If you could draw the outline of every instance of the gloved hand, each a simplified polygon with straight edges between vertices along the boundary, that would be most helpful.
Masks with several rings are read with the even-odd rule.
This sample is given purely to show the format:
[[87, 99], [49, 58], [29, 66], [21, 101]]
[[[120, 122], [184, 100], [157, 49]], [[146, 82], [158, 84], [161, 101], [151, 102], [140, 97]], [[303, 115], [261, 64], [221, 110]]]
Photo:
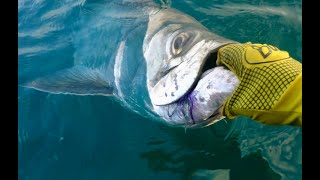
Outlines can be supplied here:
[[229, 118], [232, 119], [240, 115], [243, 115], [262, 123], [274, 125], [293, 125], [302, 126], [302, 64], [296, 60], [292, 59], [286, 51], [282, 51], [277, 48], [270, 45], [262, 44], [253, 44], [249, 42], [244, 44], [231, 44], [219, 49], [218, 53], [217, 64], [226, 66], [237, 75], [240, 81], [239, 85], [231, 96], [224, 105], [222, 109], [222, 113]]

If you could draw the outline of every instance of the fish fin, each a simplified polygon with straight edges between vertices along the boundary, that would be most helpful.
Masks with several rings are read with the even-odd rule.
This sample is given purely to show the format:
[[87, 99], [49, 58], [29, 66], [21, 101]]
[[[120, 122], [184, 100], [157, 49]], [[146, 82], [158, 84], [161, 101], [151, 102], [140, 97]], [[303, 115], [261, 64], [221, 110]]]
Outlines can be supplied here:
[[56, 94], [63, 94], [84, 95], [101, 95], [108, 96], [112, 95], [113, 89], [110, 83], [106, 78], [99, 70], [95, 69], [91, 69], [81, 66], [76, 66], [72, 68], [59, 71], [53, 74], [38, 78], [34, 80], [21, 85], [23, 87], [32, 88], [37, 90], [51, 93]]

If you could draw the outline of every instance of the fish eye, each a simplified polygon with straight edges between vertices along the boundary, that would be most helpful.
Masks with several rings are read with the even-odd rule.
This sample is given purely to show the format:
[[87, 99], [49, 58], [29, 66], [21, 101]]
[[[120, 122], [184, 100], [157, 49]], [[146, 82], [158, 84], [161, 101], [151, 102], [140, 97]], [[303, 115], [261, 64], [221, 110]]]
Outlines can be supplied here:
[[182, 48], [186, 45], [186, 43], [189, 39], [190, 36], [186, 33], [181, 33], [173, 40], [172, 51], [173, 55], [177, 55], [181, 53], [182, 52]]
[[176, 38], [174, 42], [174, 49], [177, 49], [181, 48], [183, 42], [183, 38], [180, 36]]

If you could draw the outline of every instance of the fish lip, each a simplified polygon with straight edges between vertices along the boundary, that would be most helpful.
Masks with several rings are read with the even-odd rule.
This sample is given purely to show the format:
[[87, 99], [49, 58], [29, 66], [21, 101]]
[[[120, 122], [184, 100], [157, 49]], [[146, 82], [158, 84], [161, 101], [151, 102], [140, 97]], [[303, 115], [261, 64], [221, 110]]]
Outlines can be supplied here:
[[[221, 48], [228, 44], [234, 43], [232, 40], [225, 42], [217, 41], [213, 39], [204, 39], [200, 41], [199, 40], [191, 50], [190, 57], [187, 58], [179, 65], [170, 70], [170, 72], [163, 76], [156, 82], [154, 86], [148, 86], [151, 100], [153, 104], [159, 106], [163, 106], [171, 104], [177, 102], [184, 96], [189, 92], [195, 88], [200, 78], [203, 73], [203, 68], [208, 60], [211, 54], [215, 53]], [[183, 79], [184, 78], [190, 78], [187, 83], [180, 87], [181, 83], [177, 84], [177, 80]], [[189, 73], [185, 74], [186, 70], [183, 68], [191, 68]], [[169, 87], [164, 85], [169, 82]], [[213, 65], [215, 60], [211, 61]], [[214, 65], [211, 68], [216, 67]], [[179, 86], [179, 88], [176, 87]]]
[[[206, 71], [204, 71], [204, 68], [206, 64], [211, 58], [210, 59], [211, 54], [218, 53], [219, 49], [227, 45], [237, 43], [237, 42], [230, 40], [227, 42], [216, 42], [213, 40], [205, 40], [206, 43], [216, 43], [218, 44], [213, 45], [205, 51], [204, 55], [202, 57], [201, 64], [197, 74], [197, 76], [192, 83], [192, 85], [181, 97], [174, 101], [170, 103], [162, 104], [157, 104], [152, 102], [154, 106], [165, 106], [176, 103], [183, 99], [189, 99], [189, 96], [194, 90], [198, 84], [203, 75]], [[168, 123], [172, 126], [189, 128], [190, 129], [194, 129], [206, 127], [216, 123], [225, 118], [219, 110], [221, 108], [219, 108], [211, 114], [208, 118], [204, 119], [194, 119], [192, 116], [192, 111], [191, 107], [189, 107], [188, 112], [189, 118], [185, 118], [184, 120], [179, 123]], [[216, 59], [212, 60], [215, 65], [206, 70], [208, 70], [212, 69], [216, 67], [220, 67], [223, 65], [218, 65], [216, 64], [217, 56]], [[192, 57], [197, 54], [196, 52]]]
[[[214, 66], [209, 69], [205, 69], [204, 71], [204, 67], [207, 65], [208, 61], [213, 54], [218, 53], [219, 49], [223, 48], [224, 46], [237, 43], [232, 41], [230, 42], [224, 43], [219, 46], [216, 47], [212, 50], [208, 50], [205, 56], [202, 64], [200, 68], [200, 70], [197, 76], [197, 77], [193, 83], [193, 84], [189, 89], [184, 95], [186, 95], [194, 90], [200, 80], [202, 76], [205, 72], [206, 71], [212, 69], [216, 67], [221, 66], [225, 67], [226, 66], [222, 65], [216, 63], [217, 59], [217, 55], [215, 61], [215, 66]], [[184, 97], [182, 95], [182, 97], [177, 100], [177, 101], [182, 98]], [[213, 40], [208, 40], [211, 41], [215, 41]]]
[[[169, 104], [166, 105], [168, 105], [179, 102], [179, 101], [183, 99], [187, 99], [190, 104], [188, 111], [189, 117], [179, 124], [171, 124], [174, 126], [184, 126], [185, 128], [192, 129], [197, 129], [209, 126], [216, 123], [225, 118], [220, 111], [220, 108], [224, 105], [222, 105], [213, 112], [208, 118], [204, 119], [200, 119], [198, 120], [194, 119], [193, 114], [193, 105], [191, 92], [193, 92], [205, 72], [216, 67], [221, 66], [216, 64], [208, 69], [207, 70], [203, 70], [203, 69], [207, 62], [208, 61], [213, 60], [210, 58], [212, 54], [217, 53], [219, 49], [223, 47], [225, 45], [222, 45], [212, 50], [208, 50], [206, 54], [203, 59], [204, 59], [197, 78], [193, 83], [193, 86], [181, 97], [176, 101]], [[165, 105], [159, 105], [162, 106], [167, 106]], [[217, 60], [216, 58], [215, 61]]]
[[234, 44], [237, 42], [228, 42], [230, 43], [225, 43], [217, 47], [212, 50], [209, 50], [204, 58], [204, 59], [199, 72], [198, 77], [195, 81], [194, 83], [194, 87], [193, 88], [195, 87], [204, 73], [206, 71], [214, 68], [220, 66], [224, 66], [220, 64], [218, 64], [216, 63], [218, 56], [217, 58], [217, 54], [216, 54], [215, 59], [215, 66], [214, 66], [209, 69], [205, 69], [204, 71], [204, 67], [207, 65], [208, 61], [212, 55], [215, 55], [213, 54], [218, 53], [219, 49], [220, 49], [227, 45]]
[[[192, 125], [191, 123], [187, 121], [184, 123], [188, 124], [185, 126], [190, 129], [196, 129], [206, 127], [216, 123], [220, 121], [225, 118], [220, 111], [223, 105], [221, 105], [217, 110], [212, 113], [207, 119], [199, 120], [194, 120], [192, 116], [192, 108], [189, 108], [189, 114], [191, 115], [192, 123], [193, 121]], [[207, 64], [207, 62], [210, 58], [212, 54], [217, 53], [218, 53], [219, 49], [227, 45], [233, 44], [238, 42], [229, 42], [231, 43], [226, 43], [219, 46], [212, 50], [209, 50], [204, 58], [203, 63], [200, 70], [197, 78], [194, 82], [192, 87], [186, 92], [183, 97], [182, 97], [178, 99], [184, 98], [184, 96], [188, 96], [195, 88], [203, 75], [206, 71], [214, 68], [220, 66], [221, 68], [221, 66], [225, 67], [223, 65], [219, 65], [216, 63], [217, 57], [217, 55], [215, 61], [215, 66], [212, 67], [204, 70], [204, 68]]]
[[226, 117], [224, 116], [218, 115], [213, 117], [212, 117], [206, 120], [198, 122], [198, 123], [192, 125], [188, 125], [187, 128], [192, 129], [198, 129], [206, 127], [214, 124], [224, 119]]
[[227, 117], [222, 115], [222, 112], [221, 114], [220, 109], [224, 106], [222, 105], [206, 119], [199, 121], [198, 121], [194, 124], [190, 124], [190, 122], [187, 126], [187, 128], [192, 129], [197, 129], [209, 126], [218, 122], [222, 120]]

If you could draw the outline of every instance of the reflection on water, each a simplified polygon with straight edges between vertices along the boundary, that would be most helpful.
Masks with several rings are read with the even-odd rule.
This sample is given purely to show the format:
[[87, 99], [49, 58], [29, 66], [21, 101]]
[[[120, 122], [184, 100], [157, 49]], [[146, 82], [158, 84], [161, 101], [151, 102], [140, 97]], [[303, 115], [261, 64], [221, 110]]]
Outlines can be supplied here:
[[[195, 7], [195, 10], [210, 16], [235, 16], [243, 14], [249, 14], [261, 16], [261, 17], [266, 18], [269, 16], [278, 16], [284, 19], [290, 20], [297, 24], [301, 26], [302, 18], [301, 6], [299, 7], [291, 7], [287, 5], [279, 6], [262, 5], [258, 6], [247, 4], [238, 4], [230, 2], [223, 5], [218, 4], [214, 5], [211, 7]], [[187, 0], [188, 4], [193, 5], [193, 1], [188, 1]]]
[[235, 123], [229, 135], [235, 137], [239, 143], [240, 150], [243, 157], [250, 154], [255, 152], [260, 151], [263, 158], [266, 159], [272, 169], [276, 172], [282, 176], [282, 179], [302, 179], [302, 129], [299, 127], [282, 126], [278, 127], [263, 125], [259, 123], [253, 122], [252, 120], [244, 118], [238, 118]]
[[[254, 152], [242, 158], [238, 142], [232, 138], [225, 139], [228, 131], [233, 126], [231, 121], [226, 122], [220, 121], [216, 125], [204, 129], [194, 130], [187, 130], [186, 132], [182, 129], [173, 129], [165, 126], [161, 126], [160, 129], [169, 139], [152, 139], [147, 142], [148, 148], [140, 154], [140, 158], [147, 161], [147, 163], [150, 169], [158, 173], [169, 172], [176, 174], [181, 174], [180, 179], [192, 179], [194, 174], [200, 171], [201, 172], [206, 170], [211, 171], [221, 169], [230, 169], [229, 175], [231, 179], [280, 179], [280, 176], [269, 168], [268, 162], [261, 158], [260, 154], [254, 153]], [[213, 177], [216, 173], [207, 173], [208, 177]]]
[[229, 180], [230, 178], [230, 174], [229, 176], [230, 170], [228, 169], [219, 169], [217, 170], [199, 170], [195, 172], [192, 176], [192, 180]]
[[265, 0], [249, 1], [245, 0], [238, 2], [230, 0], [226, 1], [215, 0], [203, 1], [183, 0], [185, 1], [173, 1], [172, 4], [173, 7], [185, 12], [194, 17], [212, 31], [239, 42], [245, 42], [250, 41], [254, 43], [266, 43], [274, 45], [289, 52], [292, 57], [300, 61], [302, 60], [302, 1], [300, 0], [285, 1], [281, 0]]

